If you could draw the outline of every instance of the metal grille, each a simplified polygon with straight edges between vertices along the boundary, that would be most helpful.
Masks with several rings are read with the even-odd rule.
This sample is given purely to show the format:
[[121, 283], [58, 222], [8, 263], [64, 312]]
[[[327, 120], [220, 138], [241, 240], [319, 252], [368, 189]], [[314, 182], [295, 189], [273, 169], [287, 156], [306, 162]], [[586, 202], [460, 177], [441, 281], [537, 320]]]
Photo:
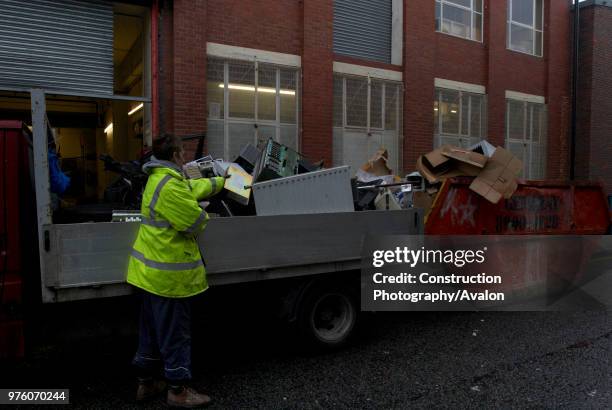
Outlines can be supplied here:
[[368, 103], [367, 99], [368, 89], [368, 83], [367, 79], [346, 78], [346, 126], [363, 127], [367, 127], [367, 119]]
[[48, 91], [79, 93], [90, 95], [113, 95], [113, 8], [112, 3], [92, 0], [83, 1], [69, 0], [0, 0], [0, 87], [17, 88], [42, 88]]
[[437, 89], [434, 104], [434, 121], [435, 143], [437, 146], [448, 144], [466, 148], [476, 143], [481, 139], [486, 138], [486, 100], [484, 95], [464, 92], [455, 90], [445, 89]]
[[237, 61], [232, 61], [228, 63], [228, 72], [229, 116], [232, 118], [255, 118], [255, 68], [253, 63]]
[[370, 90], [370, 127], [382, 129], [383, 128], [382, 121], [382, 95], [383, 83], [379, 81], [372, 80]]
[[246, 143], [256, 144], [261, 141], [266, 141], [271, 138], [297, 150], [299, 148], [298, 135], [299, 72], [295, 69], [262, 63], [237, 60], [225, 60], [209, 56], [207, 70], [207, 97], [209, 129], [211, 122], [215, 122], [208, 140], [214, 148], [217, 156], [222, 156], [227, 159], [233, 159], [239, 153], [242, 146]]
[[546, 106], [542, 104], [513, 100], [507, 100], [506, 135], [506, 145], [512, 153], [524, 162], [523, 171], [521, 177], [529, 179], [542, 179], [546, 177]]
[[334, 76], [333, 89], [333, 119], [334, 127], [343, 127], [343, 78], [338, 76]]
[[[389, 150], [389, 163], [392, 168], [398, 171], [401, 167], [402, 91], [401, 84], [374, 79], [334, 75], [334, 118], [333, 141], [333, 161], [335, 165], [349, 165], [354, 172], [379, 149], [383, 147]], [[343, 117], [347, 119], [343, 125]]]
[[209, 58], [207, 62], [207, 84], [208, 90], [207, 94], [208, 102], [208, 119], [224, 119], [224, 64], [223, 60]]
[[334, 52], [339, 54], [387, 63], [391, 63], [392, 0], [334, 0]]
[[280, 86], [279, 94], [280, 102], [280, 122], [287, 124], [296, 124], [297, 120], [296, 116], [297, 92], [297, 72], [293, 69], [289, 69], [279, 68]]
[[258, 119], [263, 120], [269, 120], [273, 121], [276, 120], [276, 75], [277, 71], [275, 67], [260, 63], [258, 66], [258, 91], [257, 95], [258, 107]]
[[385, 129], [389, 130], [393, 130], [397, 129], [397, 116], [399, 93], [399, 86], [390, 84], [385, 84]]

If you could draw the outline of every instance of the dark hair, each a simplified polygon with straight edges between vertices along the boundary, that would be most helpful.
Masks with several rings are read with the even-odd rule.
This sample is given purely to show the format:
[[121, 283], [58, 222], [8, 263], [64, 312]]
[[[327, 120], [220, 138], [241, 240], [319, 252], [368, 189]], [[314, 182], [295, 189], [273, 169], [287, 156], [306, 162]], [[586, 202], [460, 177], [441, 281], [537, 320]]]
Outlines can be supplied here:
[[156, 158], [161, 160], [172, 161], [174, 152], [180, 152], [182, 148], [182, 141], [178, 137], [168, 134], [167, 134], [153, 141], [153, 153]]

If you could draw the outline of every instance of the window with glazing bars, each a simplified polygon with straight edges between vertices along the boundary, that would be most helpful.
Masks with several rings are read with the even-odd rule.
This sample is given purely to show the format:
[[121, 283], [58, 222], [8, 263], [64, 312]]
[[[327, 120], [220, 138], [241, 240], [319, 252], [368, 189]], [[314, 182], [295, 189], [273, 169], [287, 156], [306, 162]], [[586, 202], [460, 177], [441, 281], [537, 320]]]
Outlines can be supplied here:
[[482, 41], [483, 23], [483, 0], [436, 0], [436, 30], [440, 32], [476, 41]]
[[544, 13], [544, 4], [543, 0], [508, 0], [508, 26], [507, 30], [508, 48], [511, 50], [542, 57], [543, 53], [543, 35]]
[[209, 56], [207, 64], [207, 90], [208, 122], [207, 143], [208, 151], [215, 156], [233, 160], [246, 143], [257, 144], [262, 141], [271, 138], [294, 149], [298, 150], [298, 69], [248, 61], [226, 60]]
[[506, 147], [517, 157], [523, 161], [523, 171], [520, 177], [528, 179], [544, 179], [546, 176], [546, 142], [547, 135], [546, 128], [546, 108], [545, 104], [536, 103], [510, 99], [506, 99]]
[[334, 75], [333, 128], [333, 161], [335, 165], [350, 165], [354, 172], [382, 146], [389, 151], [389, 166], [395, 170], [401, 170], [402, 138], [402, 105], [403, 91], [401, 83], [371, 78], [354, 76]]
[[456, 90], [441, 88], [436, 88], [436, 97], [434, 100], [434, 145], [437, 147], [445, 144], [449, 144], [465, 148], [478, 142], [482, 139], [486, 139], [486, 97], [482, 94], [470, 93]]

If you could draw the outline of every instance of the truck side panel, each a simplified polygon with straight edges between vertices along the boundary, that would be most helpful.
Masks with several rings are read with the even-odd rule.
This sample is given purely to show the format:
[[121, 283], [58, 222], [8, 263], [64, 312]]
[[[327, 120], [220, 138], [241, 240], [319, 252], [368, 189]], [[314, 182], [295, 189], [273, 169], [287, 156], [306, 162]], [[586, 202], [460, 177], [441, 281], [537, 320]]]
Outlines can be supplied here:
[[[212, 219], [204, 234], [199, 237], [200, 248], [207, 267], [210, 285], [235, 283], [295, 276], [303, 276], [359, 268], [363, 240], [367, 234], [385, 235], [420, 234], [423, 229], [421, 210], [412, 209], [399, 211], [379, 211], [302, 215], [290, 215], [261, 217], [255, 216]], [[44, 229], [49, 234], [48, 248], [43, 249], [45, 271], [43, 273], [44, 287], [52, 291], [54, 298], [45, 298], [44, 302], [52, 302], [124, 295], [131, 292], [131, 288], [124, 283], [129, 252], [138, 230], [138, 223], [81, 223], [83, 224], [46, 225]]]

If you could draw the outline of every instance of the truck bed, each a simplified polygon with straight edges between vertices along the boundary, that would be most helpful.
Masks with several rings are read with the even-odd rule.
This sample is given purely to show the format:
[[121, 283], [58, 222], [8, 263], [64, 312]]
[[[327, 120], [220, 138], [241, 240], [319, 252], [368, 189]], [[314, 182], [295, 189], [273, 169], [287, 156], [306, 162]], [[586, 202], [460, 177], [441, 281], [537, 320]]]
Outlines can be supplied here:
[[[422, 210], [410, 209], [397, 211], [373, 211], [301, 215], [253, 216], [212, 219], [199, 239], [200, 249], [206, 264], [209, 282], [212, 286], [343, 271], [359, 269], [363, 240], [368, 235], [402, 235], [423, 233]], [[81, 223], [45, 225], [44, 230], [48, 236], [42, 261], [43, 299], [45, 303], [125, 295], [132, 292], [132, 288], [124, 282], [128, 257], [138, 229], [139, 223]]]

